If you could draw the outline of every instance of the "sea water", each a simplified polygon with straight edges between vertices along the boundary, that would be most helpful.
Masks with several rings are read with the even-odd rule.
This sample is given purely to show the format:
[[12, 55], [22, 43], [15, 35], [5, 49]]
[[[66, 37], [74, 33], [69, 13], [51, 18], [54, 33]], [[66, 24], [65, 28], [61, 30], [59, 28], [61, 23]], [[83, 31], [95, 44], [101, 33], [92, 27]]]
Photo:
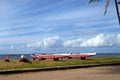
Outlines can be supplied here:
[[[7, 57], [7, 56], [11, 59], [20, 59], [21, 54], [0, 54], [0, 59]], [[96, 56], [120, 56], [120, 53], [96, 53]], [[28, 59], [32, 59], [30, 55], [31, 54], [24, 54], [24, 56]]]

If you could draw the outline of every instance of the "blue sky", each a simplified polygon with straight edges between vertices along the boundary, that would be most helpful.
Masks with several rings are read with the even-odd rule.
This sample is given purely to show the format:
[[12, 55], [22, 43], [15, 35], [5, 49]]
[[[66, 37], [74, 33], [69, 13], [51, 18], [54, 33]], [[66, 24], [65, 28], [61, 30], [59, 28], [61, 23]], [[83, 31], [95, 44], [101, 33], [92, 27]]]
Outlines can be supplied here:
[[9, 54], [18, 53], [16, 54], [24, 53], [45, 52], [51, 53], [58, 52], [88, 52], [92, 52], [107, 53], [111, 52], [115, 53], [119, 53], [120, 51], [120, 28], [118, 24], [118, 21], [115, 9], [114, 1], [112, 0], [111, 1], [108, 10], [107, 14], [104, 16], [104, 11], [105, 3], [106, 1], [104, 0], [97, 3], [88, 4], [88, 0], [0, 0], [0, 54]]

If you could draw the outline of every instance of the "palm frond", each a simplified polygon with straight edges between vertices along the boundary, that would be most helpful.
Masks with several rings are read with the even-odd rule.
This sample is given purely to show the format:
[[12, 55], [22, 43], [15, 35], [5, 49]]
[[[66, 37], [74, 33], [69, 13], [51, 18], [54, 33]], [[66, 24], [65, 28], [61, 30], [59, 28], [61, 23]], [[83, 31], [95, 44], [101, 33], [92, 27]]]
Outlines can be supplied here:
[[120, 5], [120, 1], [118, 1], [119, 6]]
[[89, 0], [89, 3], [93, 2], [97, 2], [102, 0]]
[[120, 25], [120, 16], [119, 11], [118, 4], [117, 0], [115, 0], [116, 10], [119, 23], [119, 27]]
[[[118, 5], [120, 4], [120, 0], [114, 0], [115, 2], [116, 10], [119, 23], [120, 26], [120, 17], [119, 10], [119, 6]], [[107, 2], [105, 6], [105, 10], [104, 15], [105, 15], [108, 9], [109, 3], [110, 5], [110, 0], [107, 0]], [[101, 1], [103, 0], [89, 0], [89, 3]]]
[[105, 6], [105, 10], [104, 15], [106, 14], [108, 7], [110, 3], [110, 0], [107, 0], [107, 2]]

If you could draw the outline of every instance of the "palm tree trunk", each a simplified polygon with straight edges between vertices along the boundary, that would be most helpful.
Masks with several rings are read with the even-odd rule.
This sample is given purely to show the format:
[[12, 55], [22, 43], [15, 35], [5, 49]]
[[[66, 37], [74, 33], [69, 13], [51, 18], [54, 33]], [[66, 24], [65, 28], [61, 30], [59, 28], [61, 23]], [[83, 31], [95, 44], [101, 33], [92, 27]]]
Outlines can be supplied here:
[[115, 0], [115, 3], [117, 15], [119, 23], [119, 27], [120, 25], [120, 18], [118, 5], [117, 0]]

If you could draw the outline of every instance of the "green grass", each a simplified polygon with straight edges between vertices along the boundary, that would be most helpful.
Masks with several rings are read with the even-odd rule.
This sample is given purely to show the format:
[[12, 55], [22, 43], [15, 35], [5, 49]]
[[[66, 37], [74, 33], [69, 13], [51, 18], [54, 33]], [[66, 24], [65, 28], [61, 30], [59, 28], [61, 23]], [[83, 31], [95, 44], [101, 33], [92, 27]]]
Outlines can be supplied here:
[[98, 63], [96, 64], [101, 63], [99, 64], [104, 63], [111, 63], [120, 62], [120, 57], [94, 57], [90, 58], [85, 59], [87, 60], [73, 59], [67, 59], [58, 61], [48, 60], [41, 61], [35, 60], [36, 61], [30, 60], [32, 63], [29, 63], [19, 62], [19, 60], [15, 60], [13, 59], [9, 61], [11, 62], [4, 62], [4, 60], [0, 59], [0, 70], [4, 70], [19, 69], [34, 68], [38, 68], [49, 67], [62, 66], [77, 65], [91, 64]]

